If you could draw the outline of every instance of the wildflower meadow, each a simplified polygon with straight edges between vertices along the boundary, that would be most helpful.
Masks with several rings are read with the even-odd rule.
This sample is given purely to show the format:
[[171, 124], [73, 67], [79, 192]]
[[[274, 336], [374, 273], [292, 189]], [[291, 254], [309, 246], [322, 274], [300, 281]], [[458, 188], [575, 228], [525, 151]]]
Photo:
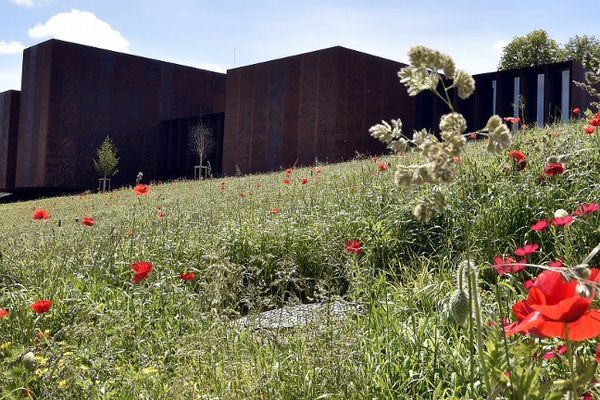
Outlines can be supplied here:
[[[600, 309], [597, 298], [600, 273], [600, 157], [600, 114], [574, 108], [568, 123], [526, 128], [520, 116], [492, 116], [485, 127], [471, 133], [448, 97], [453, 90], [463, 99], [476, 90], [469, 75], [457, 68], [448, 56], [419, 46], [410, 52], [411, 65], [398, 74], [413, 96], [425, 91], [435, 92], [449, 107], [438, 132], [405, 133], [399, 120], [376, 124], [369, 133], [386, 143], [393, 155], [358, 158], [351, 162], [287, 168], [271, 174], [164, 183], [148, 182], [102, 194], [87, 194], [0, 205], [0, 398], [179, 399], [591, 399], [600, 397]], [[341, 317], [332, 315], [291, 328], [267, 329], [236, 324], [237, 319], [292, 305], [335, 301], [358, 305], [358, 312]]]

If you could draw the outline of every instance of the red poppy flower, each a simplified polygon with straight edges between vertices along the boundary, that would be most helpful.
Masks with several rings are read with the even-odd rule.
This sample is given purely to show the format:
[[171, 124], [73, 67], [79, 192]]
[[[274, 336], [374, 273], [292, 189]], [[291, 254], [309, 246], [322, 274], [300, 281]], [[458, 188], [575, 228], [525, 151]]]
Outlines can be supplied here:
[[572, 109], [572, 113], [575, 114], [580, 114], [580, 108], [578, 107], [576, 107]]
[[223, 192], [224, 192], [225, 188], [225, 182], [221, 182], [220, 185], [220, 191]]
[[522, 258], [518, 264], [512, 257], [507, 257], [503, 258], [502, 256], [497, 256], [494, 260], [493, 268], [497, 271], [500, 276], [504, 276], [506, 274], [516, 273], [524, 269], [526, 260]]
[[243, 199], [244, 198], [248, 195], [245, 194], [247, 193], [241, 192], [239, 193], [239, 197]]
[[300, 182], [303, 186], [304, 185], [308, 183], [308, 178], [304, 177], [300, 180]]
[[42, 209], [35, 209], [33, 213], [33, 219], [36, 220], [46, 220], [49, 218], [49, 214], [46, 210]]
[[[574, 341], [582, 341], [594, 338], [600, 335], [600, 310], [590, 310], [595, 293], [590, 297], [582, 297], [577, 294], [578, 281], [574, 279], [566, 281], [560, 272], [545, 270], [538, 276], [526, 299], [517, 303], [513, 307], [513, 312], [518, 321], [505, 328], [506, 335], [512, 335], [518, 333], [529, 333], [543, 337], [567, 339]], [[592, 268], [588, 281], [595, 282], [600, 281], [600, 270]]]
[[531, 230], [538, 232], [547, 229], [550, 225], [550, 223], [546, 220], [542, 220], [538, 221], [532, 225], [531, 226]]
[[596, 203], [590, 203], [586, 204], [581, 204], [574, 212], [575, 215], [580, 216], [589, 215], [599, 210], [600, 209], [600, 205]]
[[316, 167], [315, 169], [315, 173], [318, 174], [322, 173], [321, 172], [321, 168], [320, 167]]
[[382, 172], [386, 171], [388, 168], [387, 164], [383, 162], [377, 161], [376, 160], [376, 164], [379, 171]]
[[148, 185], [142, 184], [138, 184], [134, 187], [134, 191], [136, 195], [136, 196], [140, 196], [147, 195], [150, 191], [150, 189]]
[[91, 217], [84, 217], [81, 222], [82, 225], [90, 226], [94, 226], [95, 224], [95, 220]]
[[45, 313], [49, 311], [52, 305], [52, 301], [48, 300], [38, 300], [30, 305], [31, 311], [32, 309], [35, 313], [40, 314]]
[[285, 176], [288, 177], [292, 174], [293, 170], [291, 167], [289, 169], [288, 167], [285, 171]]
[[589, 392], [587, 392], [582, 395], [582, 400], [593, 400], [593, 397], [591, 393]]
[[2, 319], [8, 317], [9, 313], [8, 309], [2, 308], [0, 310], [0, 319]]
[[277, 207], [275, 207], [271, 209], [271, 214], [274, 214], [275, 215], [280, 213], [281, 211], [281, 209]]
[[362, 244], [360, 241], [356, 240], [347, 240], [345, 246], [345, 251], [350, 254], [357, 254], [357, 255], [362, 253]]
[[287, 185], [291, 184], [291, 180], [288, 178], [286, 178], [282, 180], [282, 183], [286, 185]]
[[522, 161], [526, 159], [526, 157], [524, 153], [518, 150], [511, 150], [508, 154], [510, 158], [518, 162], [518, 161]]
[[562, 261], [558, 259], [548, 263], [548, 267], [549, 266], [553, 268], [561, 268], [563, 267], [563, 263]]
[[158, 219], [162, 219], [165, 215], [164, 211], [159, 207], [158, 206], [156, 212], [156, 216]]
[[542, 356], [543, 359], [548, 360], [552, 359], [559, 355], [565, 354], [567, 351], [567, 346], [563, 344], [554, 349], [547, 352]]
[[539, 245], [534, 243], [535, 244], [526, 244], [521, 248], [517, 248], [514, 253], [516, 255], [520, 257], [526, 257], [534, 253], [538, 250], [540, 246]]
[[188, 282], [194, 279], [195, 278], [195, 274], [192, 270], [191, 272], [184, 273], [180, 273], [179, 276], [184, 282]]
[[137, 283], [145, 279], [149, 275], [153, 268], [152, 262], [143, 261], [139, 261], [131, 264], [130, 268], [135, 273], [132, 279], [132, 283]]
[[572, 216], [568, 215], [564, 217], [554, 218], [552, 220], [552, 225], [559, 227], [563, 227], [572, 223], [574, 221], [573, 220]]
[[587, 122], [592, 126], [596, 127], [600, 126], [600, 113], [598, 113], [594, 115], [592, 119]]
[[564, 164], [560, 163], [548, 163], [545, 168], [544, 170], [544, 174], [548, 176], [553, 176], [564, 173], [565, 172], [565, 168]]
[[589, 126], [584, 127], [584, 133], [590, 135], [594, 133], [596, 128], [593, 126], [589, 125]]
[[531, 279], [527, 279], [529, 280], [524, 281], [522, 285], [523, 285], [524, 290], [528, 291], [532, 288], [535, 281]]
[[519, 124], [520, 122], [520, 118], [518, 117], [505, 117], [504, 120], [504, 122], [514, 124]]

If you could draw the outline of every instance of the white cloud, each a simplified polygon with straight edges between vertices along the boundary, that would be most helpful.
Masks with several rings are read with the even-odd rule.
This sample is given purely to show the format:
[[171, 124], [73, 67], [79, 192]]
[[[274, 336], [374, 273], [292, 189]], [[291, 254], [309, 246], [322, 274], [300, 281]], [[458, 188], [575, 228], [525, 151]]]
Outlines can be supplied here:
[[495, 42], [493, 46], [497, 54], [501, 56], [505, 47], [509, 44], [509, 41], [504, 40], [500, 40], [500, 41]]
[[35, 6], [40, 5], [46, 4], [50, 1], [48, 0], [10, 0], [10, 2], [14, 4], [22, 7], [31, 8]]
[[31, 8], [34, 4], [33, 0], [9, 0], [12, 1], [10, 2], [19, 6]]
[[7, 69], [0, 68], [0, 93], [9, 90], [20, 90], [21, 82], [21, 74], [20, 63], [13, 68]]
[[7, 42], [3, 40], [0, 40], [0, 55], [5, 54], [17, 54], [22, 52], [24, 48], [24, 47], [20, 42], [14, 41]]
[[97, 18], [93, 13], [74, 9], [67, 13], [60, 13], [53, 16], [43, 24], [39, 24], [28, 30], [28, 34], [31, 38], [38, 39], [45, 39], [54, 38], [102, 48], [122, 52], [130, 53], [130, 43], [122, 36], [120, 32], [112, 28], [108, 23]]

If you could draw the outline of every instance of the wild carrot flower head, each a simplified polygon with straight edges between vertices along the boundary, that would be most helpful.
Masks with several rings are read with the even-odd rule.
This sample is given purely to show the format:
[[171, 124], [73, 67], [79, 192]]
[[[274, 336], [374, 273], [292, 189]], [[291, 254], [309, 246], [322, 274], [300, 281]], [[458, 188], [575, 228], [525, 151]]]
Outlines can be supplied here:
[[494, 153], [500, 153], [506, 149], [511, 145], [512, 141], [512, 137], [508, 128], [502, 121], [502, 120], [499, 116], [495, 115], [495, 116], [490, 117], [487, 123], [486, 128], [488, 132], [488, 142], [487, 151]]
[[35, 209], [32, 217], [35, 220], [45, 220], [49, 218], [49, 214], [46, 210], [42, 209]]
[[53, 303], [49, 300], [38, 300], [30, 305], [31, 310], [38, 314], [40, 314], [45, 313], [49, 311]]

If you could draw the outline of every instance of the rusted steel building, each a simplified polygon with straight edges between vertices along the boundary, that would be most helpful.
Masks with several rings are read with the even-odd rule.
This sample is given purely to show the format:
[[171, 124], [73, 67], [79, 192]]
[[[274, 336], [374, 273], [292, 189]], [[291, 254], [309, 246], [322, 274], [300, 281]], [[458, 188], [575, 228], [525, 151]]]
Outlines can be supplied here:
[[10, 188], [14, 187], [14, 183], [16, 164], [16, 151], [18, 132], [19, 112], [20, 92], [12, 90], [0, 93], [0, 188]]
[[307, 165], [318, 161], [329, 162], [345, 160], [355, 157], [357, 152], [364, 154], [379, 154], [385, 149], [378, 141], [370, 137], [367, 132], [370, 126], [382, 119], [401, 118], [411, 128], [415, 111], [415, 104], [397, 78], [397, 72], [404, 64], [341, 47], [335, 47], [313, 52], [238, 68], [227, 71], [225, 127], [223, 150], [223, 173], [232, 174], [238, 169], [243, 173], [270, 171], [293, 165]]
[[134, 180], [138, 171], [142, 171], [150, 179], [161, 179], [168, 174], [167, 164], [186, 139], [161, 129], [161, 122], [190, 116], [223, 114], [225, 75], [218, 73], [56, 40], [51, 40], [24, 50], [15, 183], [15, 188], [38, 188], [93, 189], [98, 182], [92, 163], [97, 149], [106, 136], [110, 135], [119, 151], [119, 172], [113, 179], [113, 185], [127, 184]]
[[[223, 74], [51, 39], [25, 50], [23, 56], [22, 92], [11, 91], [0, 94], [0, 189], [15, 191], [36, 189], [75, 190], [95, 189], [98, 180], [92, 164], [98, 145], [109, 134], [119, 150], [119, 173], [113, 178], [113, 187], [132, 183], [140, 170], [149, 181], [192, 176], [194, 160], [188, 145], [190, 127], [202, 120], [214, 133], [216, 145], [208, 158], [215, 175], [266, 172], [294, 165], [309, 165], [316, 161], [331, 162], [352, 159], [357, 153], [375, 155], [385, 151], [384, 147], [368, 135], [368, 128], [383, 119], [402, 118], [405, 133], [422, 128], [437, 130], [440, 116], [447, 112], [444, 105], [429, 93], [410, 98], [396, 74], [405, 64], [341, 47], [336, 47], [232, 69]], [[492, 114], [504, 116], [520, 115], [527, 124], [541, 124], [569, 118], [571, 107], [578, 106], [583, 110], [589, 103], [589, 97], [573, 85], [572, 80], [584, 80], [584, 69], [573, 61], [476, 75], [476, 92], [468, 101], [453, 98], [456, 109], [465, 114], [470, 130], [481, 129]]]

